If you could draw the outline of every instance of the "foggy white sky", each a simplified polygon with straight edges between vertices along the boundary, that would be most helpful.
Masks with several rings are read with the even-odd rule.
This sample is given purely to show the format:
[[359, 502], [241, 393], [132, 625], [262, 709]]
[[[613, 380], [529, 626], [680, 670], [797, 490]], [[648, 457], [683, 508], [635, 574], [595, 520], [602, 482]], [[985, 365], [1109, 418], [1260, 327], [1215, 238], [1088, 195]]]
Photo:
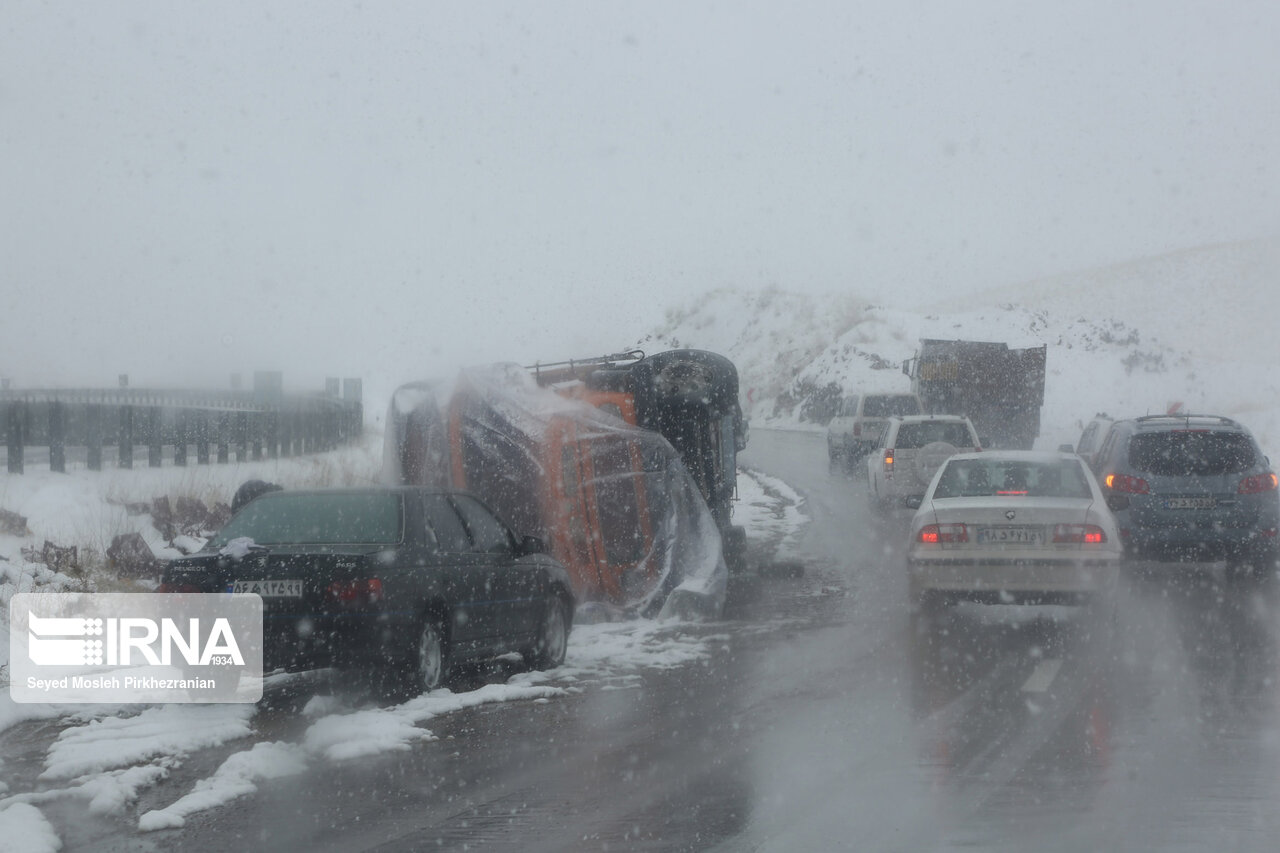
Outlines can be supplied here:
[[701, 3], [83, 2], [0, 0], [0, 373], [18, 385], [107, 383], [127, 371], [138, 385], [224, 380], [231, 371], [284, 369], [287, 384], [346, 374], [385, 384], [436, 375], [448, 365], [495, 360], [553, 360], [625, 347], [659, 323], [665, 310], [708, 288], [731, 286], [862, 293], [877, 299], [928, 298], [1198, 245], [1280, 232], [1279, 4], [1271, 3], [851, 3]]

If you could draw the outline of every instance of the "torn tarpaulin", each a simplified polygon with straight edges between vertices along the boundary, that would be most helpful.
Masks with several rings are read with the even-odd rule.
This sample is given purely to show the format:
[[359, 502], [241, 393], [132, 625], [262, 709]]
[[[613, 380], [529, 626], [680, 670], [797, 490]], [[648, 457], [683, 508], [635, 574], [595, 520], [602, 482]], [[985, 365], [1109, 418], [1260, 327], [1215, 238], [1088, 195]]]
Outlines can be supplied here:
[[542, 387], [520, 366], [503, 364], [463, 370], [454, 382], [405, 384], [393, 396], [388, 419], [386, 473], [390, 482], [462, 488], [477, 494], [508, 520], [518, 533], [539, 536], [570, 571], [579, 600], [606, 602], [646, 616], [664, 613], [718, 615], [724, 604], [727, 576], [719, 531], [693, 479], [670, 444], [658, 433], [635, 427], [588, 404]]

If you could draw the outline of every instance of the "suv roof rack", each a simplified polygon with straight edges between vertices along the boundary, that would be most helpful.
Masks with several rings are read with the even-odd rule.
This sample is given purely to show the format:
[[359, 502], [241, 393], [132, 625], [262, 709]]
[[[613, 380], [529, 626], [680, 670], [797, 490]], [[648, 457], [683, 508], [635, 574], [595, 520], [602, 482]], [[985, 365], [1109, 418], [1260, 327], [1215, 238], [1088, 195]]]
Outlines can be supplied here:
[[1241, 426], [1238, 422], [1225, 416], [1193, 413], [1182, 413], [1178, 414], [1168, 414], [1146, 415], [1135, 418], [1136, 423], [1144, 423], [1154, 421], [1164, 421], [1189, 422], [1194, 419], [1216, 421], [1225, 426]]

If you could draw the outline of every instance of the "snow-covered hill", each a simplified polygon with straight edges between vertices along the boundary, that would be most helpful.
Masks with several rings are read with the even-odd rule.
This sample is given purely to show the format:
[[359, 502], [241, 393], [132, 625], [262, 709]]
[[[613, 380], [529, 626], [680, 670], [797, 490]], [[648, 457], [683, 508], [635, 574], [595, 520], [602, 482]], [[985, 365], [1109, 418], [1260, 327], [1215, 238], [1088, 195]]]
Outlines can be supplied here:
[[722, 352], [738, 364], [747, 411], [754, 425], [813, 429], [821, 427], [823, 402], [835, 393], [865, 390], [908, 390], [910, 382], [900, 369], [922, 337], [1003, 341], [1013, 346], [1048, 345], [1048, 371], [1040, 447], [1074, 442], [1083, 423], [1099, 411], [1119, 416], [1165, 411], [1172, 402], [1188, 410], [1234, 416], [1251, 426], [1265, 447], [1280, 453], [1280, 337], [1275, 330], [1280, 314], [1280, 240], [1263, 240], [1190, 250], [959, 297], [948, 296], [926, 305], [894, 305], [892, 298], [868, 297], [854, 292], [821, 296], [773, 291], [750, 293], [719, 289], [669, 311], [664, 325], [639, 343], [648, 352], [684, 345]]

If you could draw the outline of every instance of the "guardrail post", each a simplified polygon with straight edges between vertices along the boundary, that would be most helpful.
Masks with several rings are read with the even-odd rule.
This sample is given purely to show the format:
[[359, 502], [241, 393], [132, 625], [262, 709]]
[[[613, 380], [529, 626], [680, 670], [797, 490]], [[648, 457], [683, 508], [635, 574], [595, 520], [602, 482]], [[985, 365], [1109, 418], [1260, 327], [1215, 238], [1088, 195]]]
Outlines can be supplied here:
[[66, 415], [65, 404], [58, 400], [51, 400], [48, 405], [48, 433], [50, 468], [52, 472], [65, 473], [66, 467], [65, 447], [66, 443]]
[[237, 462], [243, 462], [248, 460], [249, 450], [249, 416], [247, 412], [239, 412], [236, 416], [236, 428]]
[[85, 406], [85, 428], [86, 436], [87, 464], [88, 469], [92, 471], [101, 471], [103, 466], [103, 453], [102, 406], [90, 403]]
[[202, 465], [208, 465], [210, 461], [210, 413], [206, 410], [200, 410], [195, 413], [195, 436], [197, 464]]
[[162, 466], [162, 410], [158, 407], [153, 406], [145, 409], [145, 423], [144, 427], [145, 439], [148, 449], [148, 466], [153, 468]]
[[184, 408], [177, 411], [175, 417], [174, 454], [174, 462], [175, 466], [185, 467], [187, 464], [189, 433], [190, 424], [188, 410]]
[[249, 422], [251, 457], [254, 461], [260, 461], [264, 458], [263, 449], [263, 431], [262, 414], [258, 411], [250, 415]]
[[223, 412], [218, 415], [216, 429], [217, 461], [220, 465], [229, 463], [232, 427], [232, 418], [230, 413]]
[[12, 474], [22, 474], [24, 469], [26, 411], [26, 401], [12, 401], [6, 407], [6, 437], [8, 472]]
[[133, 461], [134, 437], [134, 407], [130, 405], [122, 405], [119, 412], [118, 455], [118, 463], [121, 468], [131, 469]]
[[280, 417], [278, 409], [273, 409], [262, 414], [267, 456], [272, 459], [279, 459], [279, 423]]
[[287, 458], [293, 455], [293, 438], [295, 422], [295, 413], [292, 408], [288, 408], [281, 413], [280, 428], [280, 453], [281, 457]]

